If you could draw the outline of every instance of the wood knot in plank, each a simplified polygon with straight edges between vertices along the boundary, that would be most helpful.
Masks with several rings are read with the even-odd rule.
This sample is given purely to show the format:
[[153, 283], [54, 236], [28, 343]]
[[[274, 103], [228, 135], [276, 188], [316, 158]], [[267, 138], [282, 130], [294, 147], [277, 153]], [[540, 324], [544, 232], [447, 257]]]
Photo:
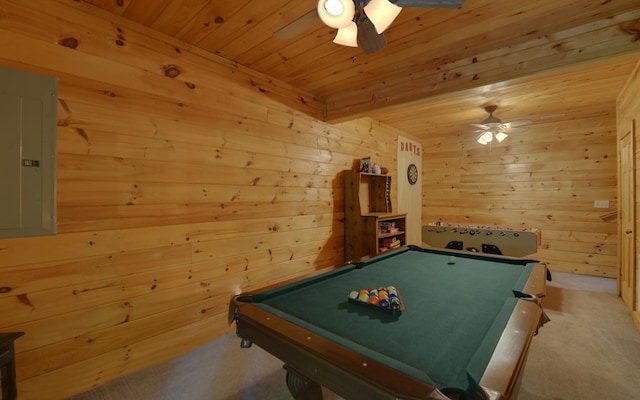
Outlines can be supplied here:
[[34, 308], [34, 306], [29, 299], [28, 300], [27, 294], [21, 294], [17, 296], [17, 299], [23, 304], [30, 307]]
[[64, 47], [75, 49], [79, 46], [79, 42], [76, 38], [72, 37], [65, 37], [58, 41], [58, 44]]
[[88, 143], [89, 143], [89, 138], [87, 134], [84, 130], [80, 128], [76, 128], [76, 132]]
[[620, 29], [624, 32], [628, 34], [633, 35], [633, 41], [637, 41], [640, 40], [640, 19], [638, 20], [628, 21], [621, 24]]
[[180, 69], [175, 65], [172, 64], [168, 65], [163, 65], [163, 67], [164, 75], [171, 78], [175, 78], [181, 74], [181, 73]]

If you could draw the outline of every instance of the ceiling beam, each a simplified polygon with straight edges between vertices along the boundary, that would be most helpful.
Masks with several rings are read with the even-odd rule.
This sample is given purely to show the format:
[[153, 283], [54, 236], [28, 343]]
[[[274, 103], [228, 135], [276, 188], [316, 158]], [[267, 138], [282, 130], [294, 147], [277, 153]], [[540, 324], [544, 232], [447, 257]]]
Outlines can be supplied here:
[[605, 18], [558, 32], [537, 37], [521, 43], [442, 63], [438, 67], [425, 70], [407, 69], [400, 69], [392, 76], [385, 77], [383, 81], [375, 82], [366, 86], [332, 94], [326, 98], [324, 119], [330, 122], [337, 122], [366, 116], [373, 110], [379, 110], [407, 103], [413, 103], [435, 96], [497, 83], [567, 66], [633, 52], [640, 52], [640, 10], [633, 10], [610, 18]]

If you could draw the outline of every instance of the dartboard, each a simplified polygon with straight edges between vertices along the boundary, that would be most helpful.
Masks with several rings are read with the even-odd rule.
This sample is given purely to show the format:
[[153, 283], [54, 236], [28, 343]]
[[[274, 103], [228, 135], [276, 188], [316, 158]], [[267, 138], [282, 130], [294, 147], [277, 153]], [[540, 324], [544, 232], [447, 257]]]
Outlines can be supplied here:
[[415, 164], [410, 164], [408, 167], [407, 171], [407, 175], [408, 181], [411, 185], [413, 185], [417, 182], [418, 178], [418, 170]]

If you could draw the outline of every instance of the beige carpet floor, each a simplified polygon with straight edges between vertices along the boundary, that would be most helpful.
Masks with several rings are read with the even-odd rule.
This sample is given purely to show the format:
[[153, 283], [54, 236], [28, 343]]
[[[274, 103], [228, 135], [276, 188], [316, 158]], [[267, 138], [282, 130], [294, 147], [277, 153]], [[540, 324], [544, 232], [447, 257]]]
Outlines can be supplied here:
[[[640, 399], [640, 334], [633, 324], [629, 311], [617, 295], [615, 280], [556, 273], [544, 301], [544, 306], [551, 320], [533, 340], [518, 400], [621, 400]], [[291, 400], [285, 384], [285, 374], [281, 362], [255, 346], [250, 349], [240, 349], [238, 338], [230, 334], [179, 358], [114, 381], [90, 391], [74, 396], [72, 400]]]
[[566, 275], [555, 273], [553, 282], [549, 284], [546, 297], [542, 302], [552, 321], [544, 326], [532, 343], [520, 393], [519, 400], [605, 400], [640, 399], [640, 334], [635, 327], [628, 308], [616, 294], [615, 280]]

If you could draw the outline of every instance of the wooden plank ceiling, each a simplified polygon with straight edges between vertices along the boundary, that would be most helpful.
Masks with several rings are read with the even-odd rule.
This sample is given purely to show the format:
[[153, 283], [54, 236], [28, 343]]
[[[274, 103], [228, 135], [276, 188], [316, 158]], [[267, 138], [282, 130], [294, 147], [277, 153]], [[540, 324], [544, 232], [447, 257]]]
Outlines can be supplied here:
[[[441, 133], [458, 132], [487, 117], [482, 107], [491, 103], [500, 106], [496, 113], [502, 120], [560, 118], [571, 119], [602, 111], [603, 104], [614, 104], [616, 96], [640, 56], [640, 0], [466, 0], [460, 8], [404, 8], [386, 33], [387, 47], [374, 54], [364, 54], [360, 49], [338, 46], [331, 41], [337, 31], [324, 25], [313, 11], [317, 0], [154, 0], [82, 0], [95, 6], [281, 81], [320, 100], [325, 109], [316, 117], [329, 121], [340, 121], [362, 116], [370, 116], [419, 138], [435, 130]], [[289, 39], [277, 39], [273, 34], [304, 15], [301, 31]]]

